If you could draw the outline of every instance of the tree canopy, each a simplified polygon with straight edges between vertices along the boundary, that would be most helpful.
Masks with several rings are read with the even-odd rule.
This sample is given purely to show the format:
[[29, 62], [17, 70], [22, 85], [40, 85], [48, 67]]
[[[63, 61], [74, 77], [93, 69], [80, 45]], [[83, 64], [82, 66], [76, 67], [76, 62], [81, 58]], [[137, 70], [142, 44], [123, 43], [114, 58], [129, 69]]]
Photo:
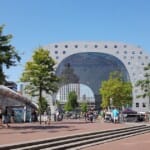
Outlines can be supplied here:
[[102, 101], [101, 106], [102, 108], [106, 108], [112, 106], [118, 107], [121, 108], [123, 106], [131, 105], [132, 95], [132, 86], [130, 82], [127, 82], [123, 81], [123, 80], [120, 75], [116, 75], [118, 76], [114, 75], [118, 73], [113, 72], [115, 73], [110, 74], [110, 76], [108, 80], [106, 81], [102, 81], [102, 84], [100, 89], [100, 93], [102, 97]]
[[[50, 54], [48, 50], [44, 50], [43, 48], [39, 47], [40, 48], [36, 49], [33, 55], [32, 60], [27, 62], [25, 66], [24, 72], [22, 74], [21, 81], [23, 82], [27, 82], [28, 84], [26, 87], [26, 91], [30, 94], [34, 96], [40, 96], [40, 94], [44, 91], [49, 94], [53, 94], [52, 93], [57, 91], [58, 87], [57, 88], [57, 84], [59, 80], [55, 73], [54, 67], [55, 63]], [[36, 92], [39, 91], [38, 93]]]
[[20, 61], [21, 59], [21, 58], [18, 54], [15, 49], [15, 47], [10, 44], [10, 40], [11, 40], [13, 36], [11, 34], [5, 35], [3, 35], [3, 31], [4, 25], [3, 25], [1, 26], [0, 27], [0, 84], [5, 84], [6, 78], [6, 76], [4, 72], [3, 71], [3, 66], [6, 66], [6, 68], [11, 68], [9, 67], [18, 65], [16, 63]]
[[[51, 94], [57, 91], [58, 87], [57, 84], [59, 80], [57, 76], [55, 74], [55, 70], [54, 68], [55, 62], [50, 55], [49, 51], [40, 47], [36, 49], [32, 57], [32, 60], [27, 62], [25, 66], [25, 68], [22, 74], [22, 76], [20, 80], [23, 82], [27, 82], [27, 84], [25, 88], [25, 91], [29, 94], [33, 96], [37, 96], [39, 101], [38, 100], [38, 104], [44, 105], [43, 104], [42, 100], [46, 100], [43, 97], [43, 92], [48, 93], [46, 94]], [[41, 106], [39, 106], [39, 108], [44, 108]]]
[[77, 95], [75, 91], [71, 91], [70, 93], [69, 91], [67, 103], [65, 105], [65, 109], [66, 111], [70, 111], [75, 110], [75, 109], [78, 105], [77, 99]]
[[81, 105], [81, 110], [83, 113], [87, 112], [88, 108], [88, 106], [87, 102], [82, 102]]

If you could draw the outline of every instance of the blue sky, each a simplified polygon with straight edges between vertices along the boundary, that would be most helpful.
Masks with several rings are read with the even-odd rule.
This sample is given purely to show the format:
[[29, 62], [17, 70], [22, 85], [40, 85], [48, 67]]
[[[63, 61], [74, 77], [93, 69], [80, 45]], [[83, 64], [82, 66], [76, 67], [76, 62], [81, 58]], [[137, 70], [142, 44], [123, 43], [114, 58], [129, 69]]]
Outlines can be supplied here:
[[10, 43], [14, 46], [22, 58], [21, 63], [16, 67], [12, 67], [8, 70], [5, 70], [9, 80], [14, 81], [18, 81], [20, 77], [23, 70], [24, 65], [32, 56], [33, 50], [39, 46], [44, 46], [50, 44], [50, 43], [72, 41], [112, 41], [125, 42], [129, 44], [140, 45], [144, 50], [150, 54], [150, 0], [0, 0], [0, 25], [5, 24], [4, 34], [12, 34], [13, 38]]

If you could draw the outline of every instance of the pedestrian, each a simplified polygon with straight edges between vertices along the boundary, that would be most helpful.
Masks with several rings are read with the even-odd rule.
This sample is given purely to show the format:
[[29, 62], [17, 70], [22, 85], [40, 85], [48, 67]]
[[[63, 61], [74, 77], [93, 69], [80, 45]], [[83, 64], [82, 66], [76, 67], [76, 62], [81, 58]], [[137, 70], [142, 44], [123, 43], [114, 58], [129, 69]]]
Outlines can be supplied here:
[[0, 126], [4, 127], [3, 126], [2, 117], [2, 108], [0, 106]]
[[34, 110], [33, 110], [31, 115], [32, 121], [33, 122], [37, 122], [38, 120], [37, 116], [37, 112]]
[[105, 119], [105, 115], [106, 111], [105, 110], [101, 110], [99, 115], [100, 119], [100, 121], [104, 121]]
[[60, 113], [58, 109], [56, 112], [56, 121], [59, 121]]
[[14, 123], [14, 114], [15, 116], [14, 111], [12, 108], [11, 113], [11, 123]]
[[43, 120], [44, 118], [44, 123], [47, 124], [47, 113], [48, 112], [44, 111], [44, 116]]
[[10, 127], [8, 123], [9, 121], [8, 108], [6, 106], [4, 113], [4, 123], [5, 123], [7, 128]]
[[50, 125], [51, 121], [51, 115], [49, 113], [47, 116], [47, 124]]
[[113, 118], [113, 122], [116, 123], [118, 122], [119, 118], [119, 112], [115, 107], [112, 112]]
[[86, 123], [88, 118], [88, 113], [86, 112], [84, 112], [84, 117]]
[[94, 115], [93, 110], [90, 110], [88, 114], [90, 122], [92, 123], [94, 118]]

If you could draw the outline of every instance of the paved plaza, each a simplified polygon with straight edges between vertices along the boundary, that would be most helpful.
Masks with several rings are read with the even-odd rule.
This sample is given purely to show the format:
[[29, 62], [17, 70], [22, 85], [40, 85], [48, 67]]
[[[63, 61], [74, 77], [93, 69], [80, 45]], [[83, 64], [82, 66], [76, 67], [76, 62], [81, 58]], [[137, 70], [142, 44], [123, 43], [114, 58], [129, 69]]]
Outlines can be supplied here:
[[[49, 125], [45, 125], [43, 122], [41, 125], [38, 123], [10, 124], [9, 128], [4, 127], [0, 129], [0, 143], [1, 145], [5, 144], [9, 144], [18, 143], [37, 140], [51, 138], [70, 135], [88, 132], [97, 131], [108, 130], [126, 127], [132, 126], [135, 124], [131, 123], [127, 123], [117, 124], [100, 122], [99, 120], [93, 123], [86, 122], [83, 120], [73, 120], [67, 119], [69, 120], [64, 120], [60, 122], [53, 122]], [[119, 150], [127, 150], [136, 148], [136, 150], [149, 150], [150, 144], [150, 133], [146, 134], [145, 134], [132, 137], [125, 139], [120, 140], [107, 143], [86, 148], [83, 149], [88, 150], [92, 150], [90, 149], [99, 150], [114, 150], [112, 149]]]

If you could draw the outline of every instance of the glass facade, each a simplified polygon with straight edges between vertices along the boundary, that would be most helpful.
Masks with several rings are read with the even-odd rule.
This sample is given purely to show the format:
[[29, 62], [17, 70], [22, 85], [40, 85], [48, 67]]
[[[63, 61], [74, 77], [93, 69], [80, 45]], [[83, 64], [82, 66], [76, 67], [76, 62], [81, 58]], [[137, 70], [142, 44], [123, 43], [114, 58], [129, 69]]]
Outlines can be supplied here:
[[119, 59], [114, 56], [108, 54], [92, 52], [85, 52], [81, 53], [74, 54], [68, 57], [61, 62], [58, 66], [56, 70], [56, 74], [60, 77], [62, 78], [62, 84], [75, 83], [79, 83], [84, 84], [90, 87], [94, 93], [96, 106], [97, 106], [98, 109], [100, 105], [100, 101], [99, 90], [101, 86], [102, 81], [106, 80], [109, 78], [109, 74], [114, 71], [117, 71], [122, 72], [124, 80], [129, 81], [129, 75], [124, 65]]

